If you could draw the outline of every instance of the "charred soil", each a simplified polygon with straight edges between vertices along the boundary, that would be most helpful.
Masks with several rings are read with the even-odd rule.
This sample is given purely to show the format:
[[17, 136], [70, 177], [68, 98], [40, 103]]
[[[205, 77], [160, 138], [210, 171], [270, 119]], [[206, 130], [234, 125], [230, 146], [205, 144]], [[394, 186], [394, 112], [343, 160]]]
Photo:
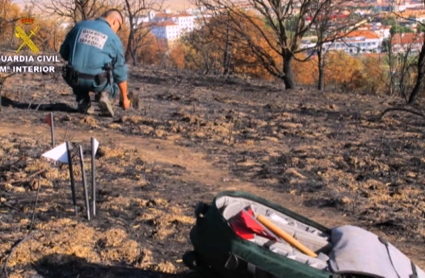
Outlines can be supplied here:
[[[200, 75], [182, 71], [177, 72], [132, 68], [129, 88], [139, 100], [139, 108], [123, 111], [114, 101], [115, 117], [89, 116], [76, 113], [76, 104], [70, 88], [57, 76], [35, 75], [16, 75], [8, 79], [3, 89], [3, 105], [0, 117], [0, 263], [11, 277], [169, 277], [189, 275], [181, 260], [184, 252], [192, 249], [188, 234], [194, 223], [194, 207], [198, 201], [210, 202], [216, 193], [223, 190], [238, 190], [250, 192], [280, 204], [330, 227], [345, 224], [357, 225], [384, 236], [421, 267], [425, 269], [425, 157], [425, 118], [400, 111], [392, 111], [379, 118], [382, 110], [403, 104], [402, 100], [396, 98], [318, 91], [307, 88], [283, 91], [280, 84]], [[67, 141], [82, 145], [86, 151], [85, 161], [87, 176], [90, 182], [90, 137], [94, 137], [101, 143], [96, 159], [98, 192], [97, 197], [97, 215], [90, 222], [86, 219], [80, 168], [76, 156], [74, 168], [77, 189], [78, 217], [74, 216], [67, 165], [55, 164], [39, 156], [50, 148], [50, 129], [44, 120], [50, 111], [54, 112], [57, 144]], [[33, 212], [38, 187], [38, 204]], [[32, 175], [45, 169], [40, 175]]]

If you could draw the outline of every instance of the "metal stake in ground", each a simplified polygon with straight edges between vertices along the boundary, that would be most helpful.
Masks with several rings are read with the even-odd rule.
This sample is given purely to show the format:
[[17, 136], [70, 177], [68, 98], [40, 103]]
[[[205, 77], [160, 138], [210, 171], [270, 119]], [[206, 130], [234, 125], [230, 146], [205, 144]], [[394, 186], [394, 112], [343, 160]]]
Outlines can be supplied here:
[[66, 142], [67, 153], [68, 157], [69, 172], [70, 174], [71, 186], [73, 202], [75, 213], [76, 217], [77, 215], [77, 207], [76, 200], [75, 185], [73, 171], [72, 162], [72, 158], [70, 150], [70, 142]]
[[51, 136], [52, 148], [55, 148], [55, 141], [54, 126], [54, 119], [53, 112], [51, 112], [50, 115], [50, 120], [51, 132]]
[[80, 144], [79, 148], [80, 154], [81, 169], [82, 173], [82, 178], [84, 191], [86, 207], [87, 218], [90, 222], [90, 211], [88, 194], [86, 178], [84, 160], [83, 152], [83, 148]]
[[[50, 121], [51, 133], [51, 137], [52, 149], [55, 148], [55, 142], [54, 125], [54, 119], [53, 112], [51, 112], [50, 115]], [[55, 160], [54, 165], [56, 165], [56, 161]]]
[[92, 173], [91, 178], [92, 176], [92, 206], [93, 204], [92, 212], [93, 216], [96, 216], [96, 189], [95, 170], [96, 170], [95, 165], [95, 138], [92, 137], [91, 140], [91, 159]]

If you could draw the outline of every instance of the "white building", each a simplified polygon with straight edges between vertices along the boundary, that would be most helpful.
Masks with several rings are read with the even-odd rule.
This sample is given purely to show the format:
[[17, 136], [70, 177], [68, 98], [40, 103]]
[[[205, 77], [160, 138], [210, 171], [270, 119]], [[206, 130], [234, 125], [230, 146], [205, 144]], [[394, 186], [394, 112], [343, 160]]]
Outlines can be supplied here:
[[152, 32], [156, 37], [161, 39], [165, 39], [169, 44], [180, 38], [181, 35], [187, 32], [192, 32], [195, 28], [195, 22], [196, 16], [190, 14], [184, 13], [180, 14], [166, 13], [157, 13], [151, 21], [152, 26], [151, 28]]
[[422, 1], [418, 3], [413, 3], [409, 2], [405, 4], [406, 9], [421, 9], [425, 8], [425, 5]]
[[333, 42], [324, 43], [325, 50], [333, 50], [344, 51], [349, 54], [374, 53], [381, 53], [382, 49], [381, 49], [383, 38], [384, 37], [370, 31], [354, 31], [349, 34]]
[[[155, 17], [156, 13], [153, 11], [148, 11], [147, 14], [135, 16], [133, 19], [133, 21], [136, 26], [141, 24], [144, 23], [150, 22]], [[128, 25], [129, 23], [129, 18], [127, 15], [125, 18], [125, 21]]]
[[163, 39], [167, 41], [167, 43], [172, 44], [175, 40], [179, 39], [181, 35], [181, 31], [179, 25], [176, 23], [170, 20], [167, 21], [159, 22], [152, 23], [151, 27], [151, 31], [153, 35], [159, 39]]
[[375, 22], [371, 23], [365, 24], [356, 29], [362, 31], [370, 31], [378, 35], [378, 37], [388, 38], [390, 36], [390, 32], [391, 26], [385, 26], [383, 25], [379, 22]]

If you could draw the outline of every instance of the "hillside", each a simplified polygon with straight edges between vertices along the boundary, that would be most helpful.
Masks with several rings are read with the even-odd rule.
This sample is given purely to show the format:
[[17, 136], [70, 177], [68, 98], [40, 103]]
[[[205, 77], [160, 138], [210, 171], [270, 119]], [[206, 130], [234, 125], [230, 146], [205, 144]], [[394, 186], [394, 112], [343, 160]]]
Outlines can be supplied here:
[[[406, 112], [389, 112], [381, 119], [375, 117], [387, 108], [403, 104], [402, 100], [396, 98], [317, 91], [311, 88], [283, 91], [281, 84], [277, 83], [200, 75], [192, 72], [159, 70], [154, 68], [131, 68], [130, 90], [138, 96], [143, 104], [142, 109], [122, 111], [115, 102], [115, 119], [76, 114], [74, 96], [58, 75], [16, 75], [5, 84], [2, 110], [0, 116], [0, 266], [6, 263], [9, 277], [73, 277], [94, 277], [103, 274], [107, 277], [168, 277], [170, 272], [182, 276], [186, 269], [180, 260], [184, 252], [191, 249], [189, 232], [194, 223], [194, 207], [198, 201], [211, 202], [215, 194], [223, 190], [237, 190], [246, 191], [278, 203], [329, 227], [346, 224], [361, 226], [385, 237], [425, 270], [425, 235], [425, 164], [424, 153], [425, 119]], [[98, 191], [98, 216], [89, 222], [85, 218], [80, 166], [75, 164], [79, 216], [74, 217], [67, 167], [40, 159], [40, 155], [50, 148], [50, 130], [44, 119], [50, 110], [55, 112], [56, 143], [66, 140], [81, 144], [88, 150], [90, 137], [98, 138], [101, 147], [96, 158]], [[13, 250], [13, 255], [9, 258], [10, 251], [16, 242], [26, 237], [32, 225], [33, 235]], [[41, 187], [33, 220], [33, 209], [38, 183]], [[39, 179], [30, 176], [42, 169], [48, 169]], [[90, 160], [87, 154], [85, 163], [89, 174]]]

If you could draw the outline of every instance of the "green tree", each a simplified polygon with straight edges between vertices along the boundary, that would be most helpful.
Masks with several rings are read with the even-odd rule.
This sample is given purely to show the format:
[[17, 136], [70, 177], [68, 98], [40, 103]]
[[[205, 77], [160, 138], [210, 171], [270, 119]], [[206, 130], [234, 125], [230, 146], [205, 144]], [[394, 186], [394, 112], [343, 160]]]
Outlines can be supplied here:
[[414, 31], [412, 29], [398, 25], [393, 25], [395, 26], [392, 26], [390, 30], [390, 34], [393, 35], [399, 33], [414, 33]]
[[417, 33], [421, 33], [425, 32], [425, 26], [421, 25], [422, 24], [417, 24]]
[[395, 26], [397, 24], [395, 18], [392, 16], [390, 16], [388, 17], [384, 19], [383, 18], [382, 24], [388, 26]]

